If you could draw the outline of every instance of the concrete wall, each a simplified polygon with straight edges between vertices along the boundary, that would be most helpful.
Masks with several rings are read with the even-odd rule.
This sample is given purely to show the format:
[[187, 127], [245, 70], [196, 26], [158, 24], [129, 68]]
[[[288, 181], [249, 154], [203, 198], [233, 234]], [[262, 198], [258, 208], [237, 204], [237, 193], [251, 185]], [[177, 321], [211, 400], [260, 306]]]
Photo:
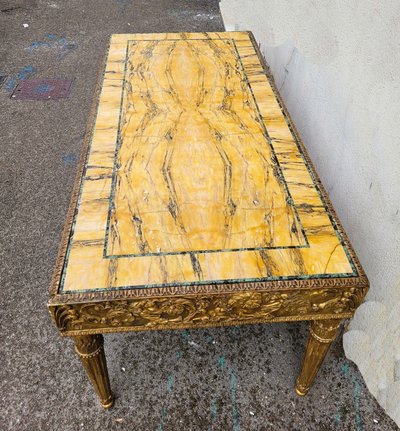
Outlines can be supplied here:
[[284, 99], [352, 243], [370, 279], [371, 287], [366, 303], [361, 306], [344, 337], [345, 354], [358, 365], [370, 390], [389, 414], [400, 424], [400, 180], [400, 34], [400, 2], [396, 0], [381, 2], [366, 0], [267, 0], [222, 0], [220, 6], [227, 30], [251, 30], [260, 44]]

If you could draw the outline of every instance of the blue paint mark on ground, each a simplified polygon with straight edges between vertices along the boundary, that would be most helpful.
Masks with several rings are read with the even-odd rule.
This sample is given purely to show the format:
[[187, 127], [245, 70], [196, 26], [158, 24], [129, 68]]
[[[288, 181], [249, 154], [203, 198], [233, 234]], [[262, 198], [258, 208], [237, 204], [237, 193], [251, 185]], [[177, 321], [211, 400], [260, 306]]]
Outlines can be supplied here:
[[212, 431], [213, 429], [213, 424], [215, 419], [217, 415], [217, 405], [215, 399], [211, 400], [210, 408], [210, 412], [211, 422], [210, 426], [208, 429], [208, 431]]
[[76, 160], [76, 155], [71, 153], [71, 154], [64, 155], [62, 159], [65, 166], [73, 166], [76, 164], [77, 158]]
[[65, 57], [66, 55], [75, 50], [78, 49], [78, 44], [74, 43], [66, 43], [68, 44], [64, 44], [59, 55], [58, 54], [59, 59], [61, 59]]
[[354, 404], [356, 415], [355, 419], [357, 430], [358, 431], [364, 431], [364, 425], [361, 417], [360, 410], [360, 406], [361, 386], [360, 384], [354, 376], [352, 380], [353, 382], [354, 389], [353, 396]]
[[54, 49], [58, 51], [58, 58], [63, 59], [66, 55], [75, 50], [80, 46], [77, 43], [70, 41], [63, 37], [56, 36], [56, 35], [48, 33], [44, 35], [44, 40], [35, 41], [31, 42], [30, 46], [25, 49], [31, 53], [44, 49]]
[[167, 384], [167, 390], [170, 394], [173, 390], [174, 382], [175, 378], [174, 374], [171, 373], [168, 377]]
[[190, 338], [190, 334], [188, 330], [184, 330], [182, 333], [182, 336], [187, 342]]
[[36, 50], [38, 50], [42, 48], [49, 48], [51, 47], [50, 43], [41, 41], [34, 41], [30, 43], [32, 44], [27, 48], [27, 51], [32, 52]]
[[226, 360], [224, 356], [220, 356], [218, 359], [218, 367], [223, 368], [225, 367]]
[[230, 396], [232, 408], [231, 412], [232, 416], [233, 426], [233, 431], [240, 431], [240, 417], [237, 406], [237, 391], [238, 381], [236, 373], [232, 368], [227, 365], [227, 362], [224, 356], [220, 356], [218, 359], [218, 365], [221, 369], [226, 370], [230, 378]]
[[336, 428], [339, 428], [341, 423], [341, 413], [338, 411], [337, 411], [334, 417], [334, 420]]
[[163, 406], [161, 413], [160, 422], [157, 428], [156, 427], [156, 431], [163, 431], [164, 429], [164, 419], [166, 415], [167, 412], [165, 406]]
[[[160, 415], [160, 420], [158, 425], [156, 429], [156, 431], [164, 431], [164, 420], [168, 413], [168, 409], [166, 404], [173, 391], [174, 387], [175, 380], [175, 376], [174, 372], [171, 372], [168, 376], [166, 384], [167, 394], [166, 400], [165, 401], [162, 407]], [[182, 355], [183, 354], [179, 351], [175, 352], [175, 357], [177, 361], [178, 362]]]
[[[360, 411], [360, 405], [361, 389], [362, 387], [356, 375], [352, 375], [350, 367], [348, 363], [344, 363], [341, 370], [344, 376], [351, 379], [353, 386], [353, 402], [354, 406], [356, 431], [363, 431], [365, 430], [363, 422]], [[336, 418], [339, 414], [339, 421], [340, 419], [340, 413], [335, 414], [335, 424], [336, 422]]]
[[25, 80], [29, 75], [33, 74], [35, 70], [34, 67], [30, 66], [25, 66], [18, 72], [18, 76], [17, 74], [19, 80]]
[[240, 423], [239, 416], [236, 399], [237, 399], [237, 376], [232, 371], [231, 375], [230, 386], [230, 390], [232, 406], [233, 429], [235, 431], [240, 431]]
[[214, 419], [216, 418], [217, 414], [217, 407], [216, 402], [217, 401], [213, 400], [211, 402], [210, 408], [211, 418]]
[[36, 72], [36, 69], [32, 66], [28, 65], [23, 67], [15, 74], [10, 75], [4, 87], [5, 90], [9, 92], [13, 90], [14, 89], [16, 85], [18, 80], [22, 81], [28, 78], [28, 77]]
[[35, 92], [36, 94], [40, 94], [42, 95], [48, 93], [50, 89], [50, 86], [47, 84], [43, 83], [39, 85], [35, 88]]
[[7, 81], [4, 87], [6, 91], [11, 92], [14, 88], [16, 84], [17, 81], [15, 76], [10, 76]]

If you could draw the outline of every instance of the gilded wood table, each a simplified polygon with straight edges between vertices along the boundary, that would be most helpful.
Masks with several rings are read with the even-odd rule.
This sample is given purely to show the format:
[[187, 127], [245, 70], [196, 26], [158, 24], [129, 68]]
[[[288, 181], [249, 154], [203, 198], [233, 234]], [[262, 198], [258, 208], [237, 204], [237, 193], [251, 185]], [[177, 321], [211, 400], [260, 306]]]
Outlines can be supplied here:
[[105, 408], [113, 404], [103, 347], [103, 334], [110, 332], [202, 327], [285, 321], [311, 321], [304, 362], [296, 384], [296, 393], [306, 395], [343, 318], [351, 318], [368, 290], [368, 281], [342, 228], [274, 84], [251, 33], [245, 32], [209, 33], [124, 34], [112, 36], [88, 132], [68, 218], [52, 283], [49, 304], [51, 315], [61, 334], [74, 338], [76, 350]]

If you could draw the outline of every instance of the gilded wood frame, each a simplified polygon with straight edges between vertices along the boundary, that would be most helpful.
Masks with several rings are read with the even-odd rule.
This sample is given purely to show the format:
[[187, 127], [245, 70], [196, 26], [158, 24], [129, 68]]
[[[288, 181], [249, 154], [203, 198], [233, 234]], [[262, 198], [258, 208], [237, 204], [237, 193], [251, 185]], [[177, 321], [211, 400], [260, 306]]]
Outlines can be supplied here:
[[[114, 332], [201, 327], [246, 324], [266, 322], [293, 321], [307, 320], [314, 321], [326, 321], [328, 325], [320, 331], [320, 336], [314, 331], [313, 338], [323, 344], [325, 339], [332, 342], [332, 328], [338, 325], [329, 326], [329, 322], [352, 317], [356, 309], [361, 303], [369, 287], [368, 280], [338, 219], [276, 86], [273, 78], [260, 52], [253, 35], [249, 33], [260, 62], [275, 93], [276, 97], [301, 148], [307, 163], [315, 178], [316, 183], [335, 222], [357, 270], [358, 275], [354, 277], [342, 277], [228, 283], [167, 287], [142, 288], [127, 290], [110, 290], [81, 293], [58, 294], [58, 290], [79, 192], [80, 183], [91, 133], [98, 96], [101, 90], [101, 79], [97, 80], [97, 88], [91, 115], [88, 123], [85, 141], [73, 191], [70, 205], [53, 276], [50, 291], [49, 309], [52, 317], [62, 336], [82, 337], [98, 334]], [[297, 392], [303, 395], [308, 391], [308, 383], [298, 385]], [[324, 337], [325, 332], [330, 334], [328, 338]]]

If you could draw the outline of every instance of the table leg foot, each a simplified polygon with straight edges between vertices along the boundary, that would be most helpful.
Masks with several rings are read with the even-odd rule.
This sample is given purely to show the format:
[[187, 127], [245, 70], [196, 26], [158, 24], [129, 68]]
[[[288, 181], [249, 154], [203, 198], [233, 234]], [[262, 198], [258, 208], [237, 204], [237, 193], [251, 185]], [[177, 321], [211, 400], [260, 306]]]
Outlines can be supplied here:
[[305, 396], [308, 392], [321, 365], [328, 351], [331, 344], [337, 336], [341, 320], [321, 320], [311, 322], [306, 350], [301, 371], [297, 380], [295, 390], [299, 396]]
[[100, 335], [91, 335], [77, 336], [73, 337], [75, 342], [75, 349], [97, 394], [99, 397], [101, 405], [105, 408], [111, 408], [114, 403], [114, 398], [110, 388], [110, 384], [103, 344], [103, 336], [99, 334]]

